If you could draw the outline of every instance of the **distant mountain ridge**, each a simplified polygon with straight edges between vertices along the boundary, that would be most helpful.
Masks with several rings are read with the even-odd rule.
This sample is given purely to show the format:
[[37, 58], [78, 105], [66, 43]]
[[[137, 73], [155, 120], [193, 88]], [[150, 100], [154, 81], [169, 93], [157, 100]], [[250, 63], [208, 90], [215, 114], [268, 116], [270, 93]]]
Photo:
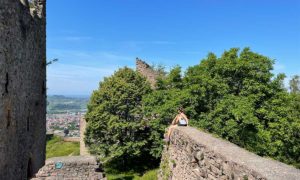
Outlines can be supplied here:
[[81, 113], [86, 112], [87, 108], [87, 104], [89, 100], [89, 97], [87, 96], [77, 96], [79, 97], [74, 96], [56, 95], [49, 95], [47, 98], [47, 113], [50, 114], [70, 113], [76, 113], [80, 112]]

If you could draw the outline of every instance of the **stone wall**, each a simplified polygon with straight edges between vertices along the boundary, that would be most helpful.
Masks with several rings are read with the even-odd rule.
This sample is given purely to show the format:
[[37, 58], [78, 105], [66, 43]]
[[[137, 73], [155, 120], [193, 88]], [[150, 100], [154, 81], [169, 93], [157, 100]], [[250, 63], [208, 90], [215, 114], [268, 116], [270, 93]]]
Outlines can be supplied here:
[[138, 58], [136, 58], [136, 68], [137, 72], [141, 73], [143, 76], [147, 78], [147, 79], [150, 83], [152, 88], [156, 88], [155, 87], [156, 80], [159, 75], [158, 72], [157, 72], [149, 65], [145, 62]]
[[171, 137], [170, 144], [165, 146], [163, 154], [159, 176], [159, 179], [186, 180], [206, 179], [217, 180], [217, 179], [224, 180], [247, 180], [260, 179], [283, 180], [300, 180], [300, 170], [280, 162], [258, 156], [239, 147], [227, 141], [214, 137], [207, 133], [202, 132], [194, 128], [188, 127], [177, 127], [173, 132]]
[[46, 163], [44, 167], [40, 169], [36, 176], [33, 180], [41, 180], [45, 179], [62, 180], [70, 179], [75, 180], [100, 180], [105, 179], [104, 174], [103, 175], [102, 170], [97, 162], [95, 157], [91, 156], [69, 156], [65, 157], [56, 157], [48, 159], [47, 159]]
[[82, 117], [80, 120], [80, 155], [89, 155], [89, 153], [84, 141], [84, 137], [85, 137], [84, 135], [86, 127], [86, 123], [85, 118]]
[[0, 0], [0, 122], [0, 179], [25, 179], [36, 172], [43, 165], [45, 160], [46, 114], [46, 35], [45, 0], [34, 0], [30, 10], [27, 0]]
[[80, 142], [80, 137], [63, 137], [63, 141], [66, 142]]

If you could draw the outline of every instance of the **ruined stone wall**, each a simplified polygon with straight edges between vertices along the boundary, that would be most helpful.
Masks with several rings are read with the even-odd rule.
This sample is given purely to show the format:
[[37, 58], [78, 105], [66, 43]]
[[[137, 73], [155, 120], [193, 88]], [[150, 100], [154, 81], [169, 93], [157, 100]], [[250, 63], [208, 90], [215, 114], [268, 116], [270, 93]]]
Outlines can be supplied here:
[[66, 142], [80, 142], [80, 137], [63, 137], [63, 141]]
[[92, 156], [67, 156], [65, 157], [56, 157], [48, 159], [47, 158], [46, 164], [43, 168], [42, 167], [36, 175], [36, 177], [32, 179], [34, 180], [51, 179], [63, 180], [68, 179], [72, 180], [76, 179], [81, 180], [99, 180], [106, 179], [103, 174], [101, 169], [97, 163], [96, 158]]
[[300, 170], [280, 162], [258, 156], [239, 147], [227, 141], [214, 137], [207, 133], [202, 132], [194, 128], [188, 127], [177, 127], [173, 132], [171, 136], [170, 144], [165, 146], [160, 168], [159, 179], [185, 180], [199, 180], [204, 179], [217, 180], [252, 180], [256, 179], [285, 180], [300, 180]]
[[44, 164], [45, 158], [45, 146], [46, 130], [45, 126], [46, 104], [46, 33], [45, 4], [45, 0], [34, 0], [32, 6], [34, 8], [29, 9], [28, 0], [0, 0], [0, 122], [0, 179], [26, 179], [30, 174], [34, 174]]
[[155, 87], [156, 80], [159, 75], [158, 72], [157, 72], [149, 65], [145, 62], [138, 58], [136, 58], [136, 68], [137, 72], [141, 73], [144, 77], [146, 77], [149, 82], [150, 82], [152, 88], [156, 88]]
[[84, 135], [86, 127], [86, 123], [85, 118], [82, 117], [80, 120], [80, 155], [89, 155], [89, 153], [84, 141], [84, 137], [85, 137]]

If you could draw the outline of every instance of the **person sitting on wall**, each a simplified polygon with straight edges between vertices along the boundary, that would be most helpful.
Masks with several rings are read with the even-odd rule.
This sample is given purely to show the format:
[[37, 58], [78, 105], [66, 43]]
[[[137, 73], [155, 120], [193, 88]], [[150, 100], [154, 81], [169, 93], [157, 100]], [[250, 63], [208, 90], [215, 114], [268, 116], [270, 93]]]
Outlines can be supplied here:
[[170, 139], [171, 134], [174, 128], [178, 126], [188, 126], [189, 119], [187, 117], [184, 113], [184, 111], [182, 107], [181, 107], [179, 108], [178, 109], [178, 113], [174, 119], [173, 120], [169, 128], [168, 127], [168, 131], [165, 140], [166, 141], [168, 142]]

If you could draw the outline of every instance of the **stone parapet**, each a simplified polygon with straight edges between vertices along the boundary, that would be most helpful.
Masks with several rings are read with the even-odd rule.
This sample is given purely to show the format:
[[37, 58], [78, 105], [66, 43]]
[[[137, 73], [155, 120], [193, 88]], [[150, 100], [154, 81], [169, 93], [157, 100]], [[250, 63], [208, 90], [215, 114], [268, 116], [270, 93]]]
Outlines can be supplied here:
[[191, 127], [177, 127], [173, 132], [171, 137], [170, 144], [165, 147], [163, 154], [159, 176], [159, 179], [163, 179], [182, 180], [186, 179], [190, 180], [197, 179], [214, 179], [229, 180], [233, 179], [250, 180], [258, 179], [283, 180], [300, 180], [300, 170], [280, 162], [270, 159], [261, 157], [227, 141], [214, 137], [210, 134], [203, 132]]

